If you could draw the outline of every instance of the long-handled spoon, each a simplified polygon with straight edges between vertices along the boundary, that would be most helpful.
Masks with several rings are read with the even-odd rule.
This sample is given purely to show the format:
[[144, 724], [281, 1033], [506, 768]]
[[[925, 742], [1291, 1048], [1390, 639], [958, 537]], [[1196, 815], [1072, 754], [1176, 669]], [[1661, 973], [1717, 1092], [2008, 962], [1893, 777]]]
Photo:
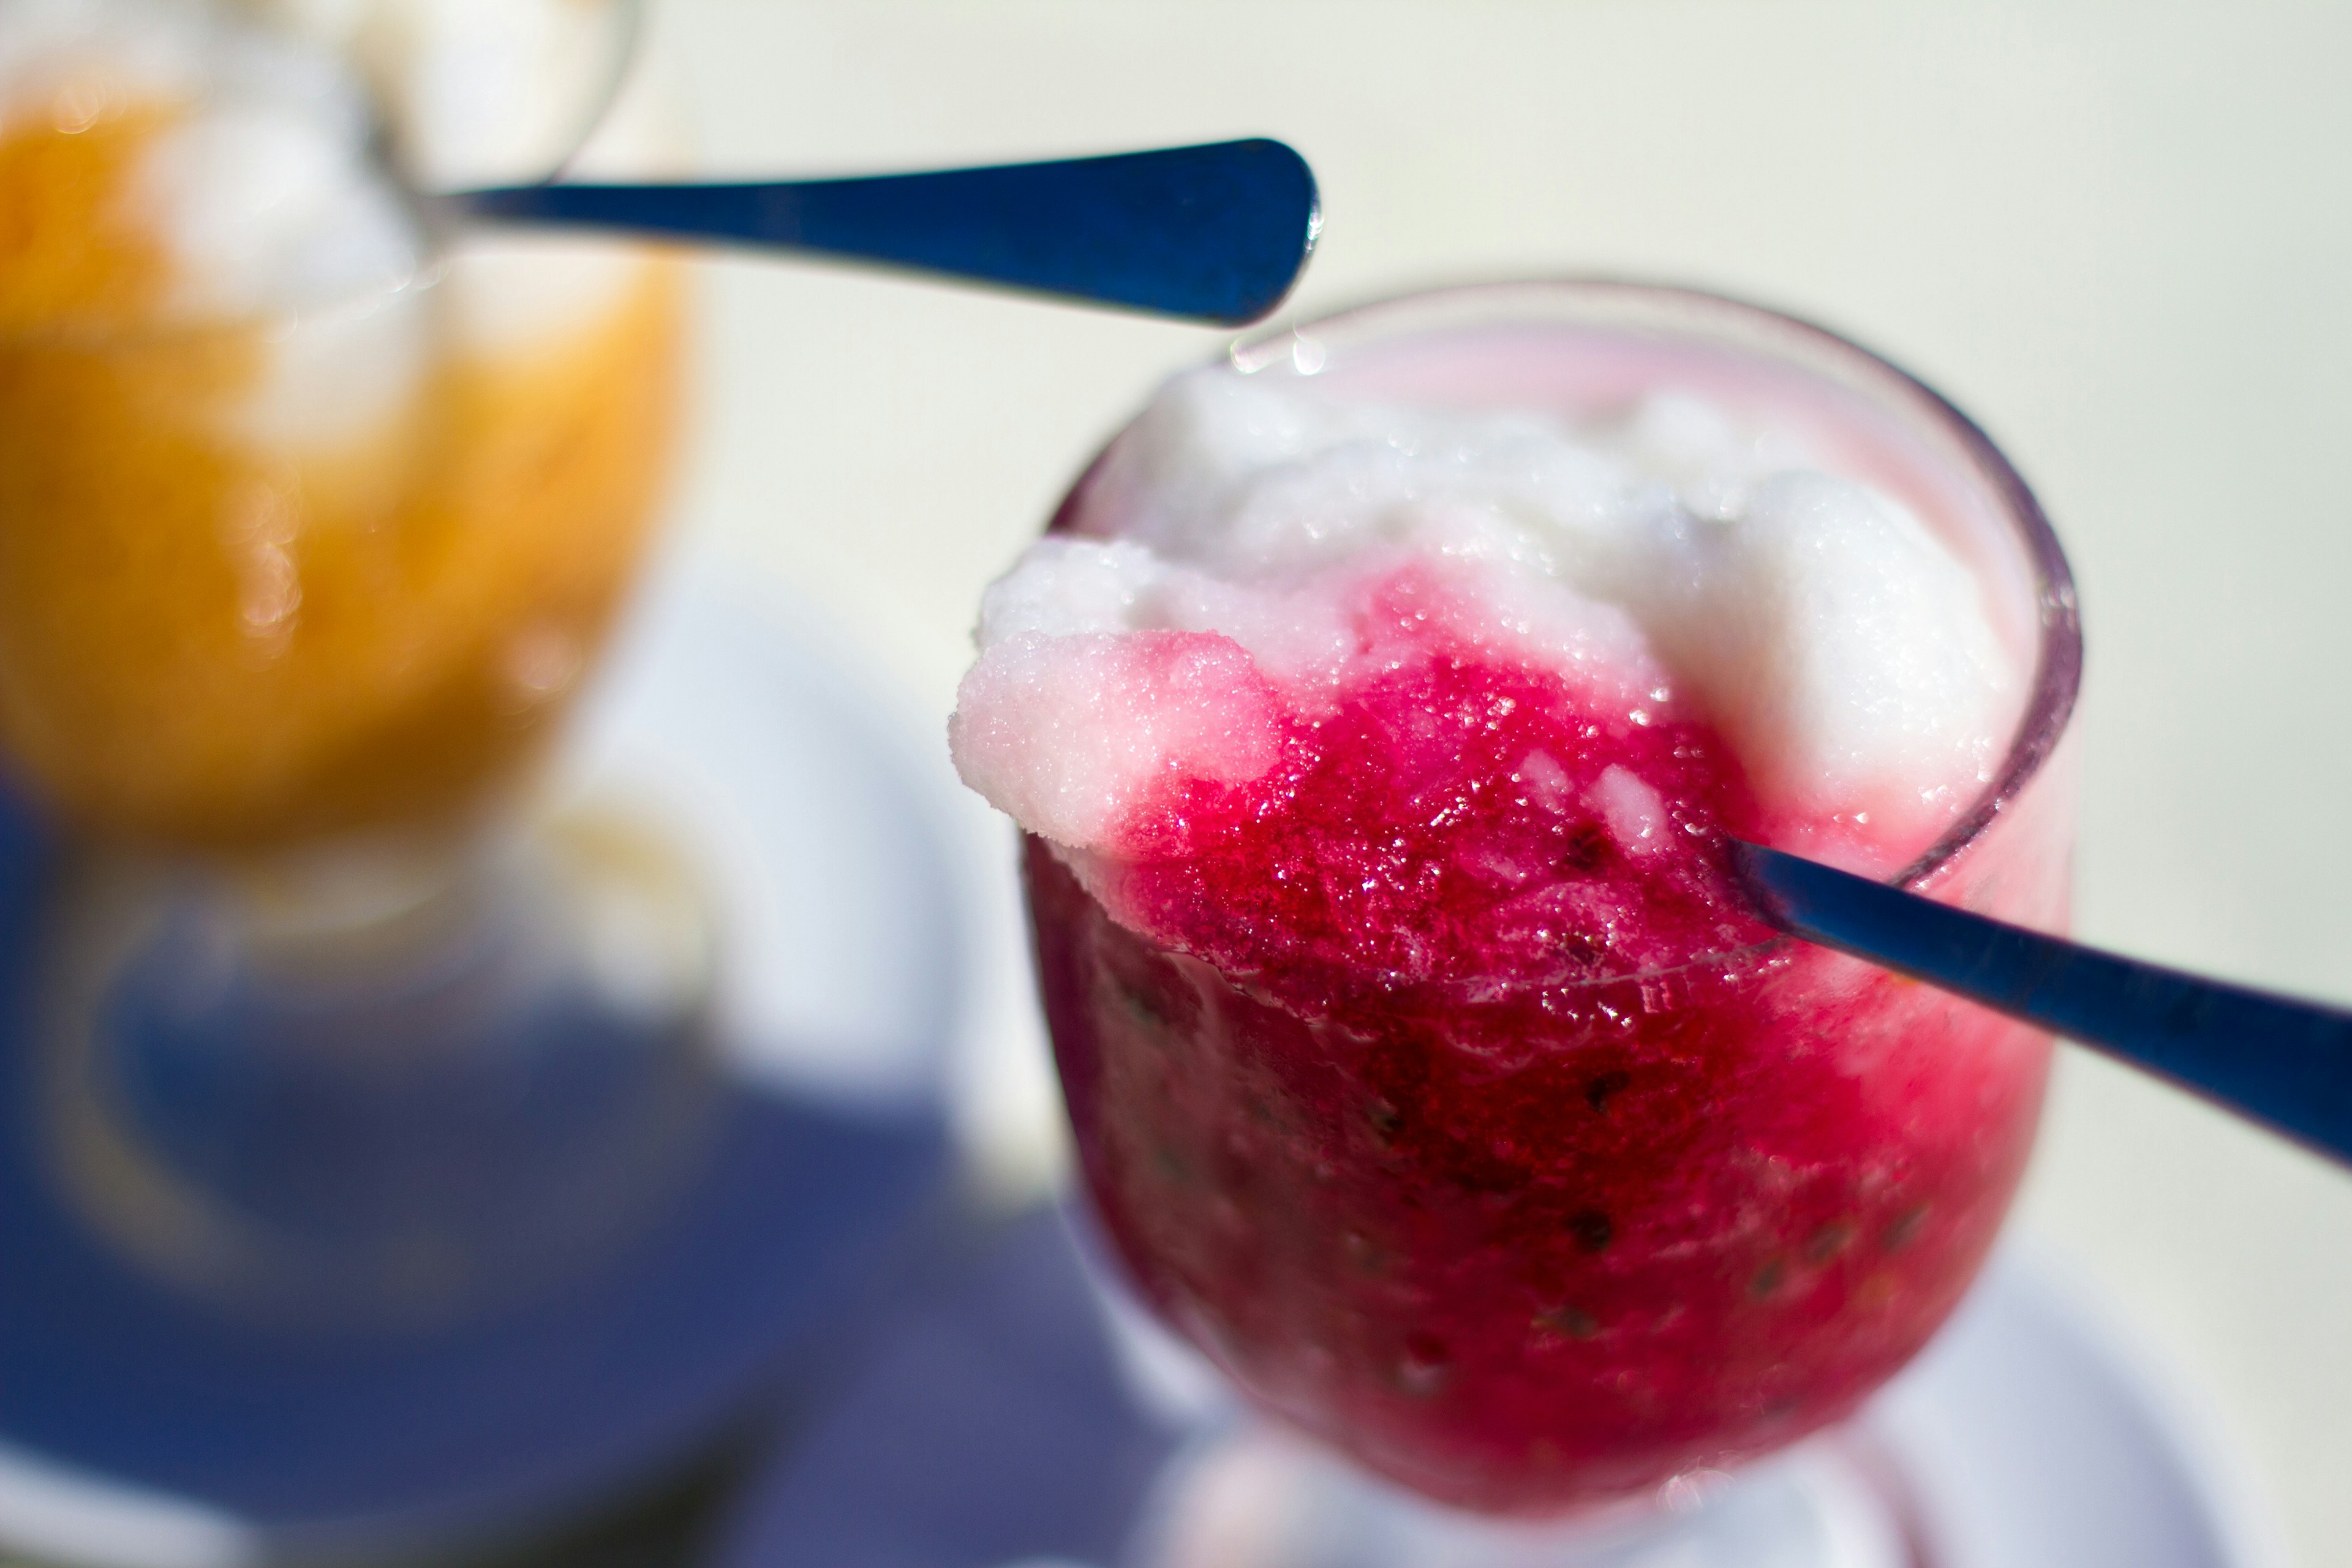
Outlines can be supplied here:
[[2341, 1162], [2352, 1164], [2352, 1013], [2190, 975], [2014, 927], [1785, 853], [1734, 840], [1733, 859], [1766, 917], [1785, 931], [1955, 993], [2157, 1074]]
[[1320, 226], [1316, 182], [1302, 157], [1281, 142], [1259, 139], [1090, 158], [870, 177], [742, 184], [544, 184], [461, 192], [427, 198], [442, 219], [583, 227], [829, 257], [1230, 325], [1255, 321], [1276, 309], [1305, 266]]

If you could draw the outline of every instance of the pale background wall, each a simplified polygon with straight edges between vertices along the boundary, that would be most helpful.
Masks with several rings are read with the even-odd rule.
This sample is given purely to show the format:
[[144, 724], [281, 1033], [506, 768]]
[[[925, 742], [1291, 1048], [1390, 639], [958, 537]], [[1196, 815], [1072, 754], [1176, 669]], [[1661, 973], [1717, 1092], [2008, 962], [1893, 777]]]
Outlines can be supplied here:
[[[1710, 284], [1824, 319], [1907, 363], [1981, 417], [2036, 483], [2074, 556], [2089, 633], [2079, 929], [2095, 942], [2255, 981], [2351, 1001], [2351, 705], [2352, 439], [2352, 8], [2286, 3], [1911, 5], [1854, 0], [656, 0], [657, 40], [692, 95], [709, 165], [740, 172], [842, 172], [1275, 133], [1302, 148], [1324, 179], [1326, 240], [1297, 305], [1307, 310], [1422, 281], [1597, 269]], [[736, 263], [710, 276], [703, 448], [681, 502], [688, 538], [856, 626], [861, 651], [934, 722], [947, 712], [978, 590], [1030, 534], [1076, 464], [1164, 370], [1218, 347], [1214, 333], [869, 279]], [[2066, 1060], [2022, 1221], [2105, 1292], [2243, 1453], [2307, 1568], [2352, 1560], [2352, 1180], [2093, 1060]]]

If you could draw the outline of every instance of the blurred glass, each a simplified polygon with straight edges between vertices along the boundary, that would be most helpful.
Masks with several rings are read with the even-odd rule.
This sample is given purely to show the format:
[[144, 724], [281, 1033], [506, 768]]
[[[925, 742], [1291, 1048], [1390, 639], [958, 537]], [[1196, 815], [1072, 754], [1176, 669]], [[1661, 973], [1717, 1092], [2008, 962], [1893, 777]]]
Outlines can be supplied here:
[[[524, 824], [517, 805], [639, 567], [678, 432], [684, 299], [677, 264], [625, 248], [514, 241], [437, 245], [413, 222], [403, 184], [544, 175], [576, 153], [622, 82], [635, 7], [549, 0], [222, 5], [112, 1], [29, 5], [0, 16], [0, 750], [7, 774], [82, 847], [58, 910], [47, 1043], [53, 1163], [92, 1221], [143, 1261], [201, 1293], [304, 1315], [453, 1310], [589, 1255], [623, 1229], [690, 1142], [710, 943], [697, 890], [654, 838], [623, 823]], [[598, 127], [595, 152], [608, 167], [648, 166], [669, 148], [642, 115]]]

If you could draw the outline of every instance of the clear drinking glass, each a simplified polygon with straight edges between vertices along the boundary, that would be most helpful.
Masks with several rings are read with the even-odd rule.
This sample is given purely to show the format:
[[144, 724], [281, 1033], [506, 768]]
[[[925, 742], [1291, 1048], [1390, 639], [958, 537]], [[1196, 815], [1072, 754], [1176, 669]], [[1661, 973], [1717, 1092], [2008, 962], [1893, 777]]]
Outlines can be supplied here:
[[[47, 1165], [88, 1221], [139, 1261], [194, 1292], [245, 1310], [329, 1320], [438, 1314], [527, 1287], [611, 1246], [686, 1160], [707, 1086], [700, 1043], [711, 940], [697, 894], [657, 844], [614, 824], [536, 821], [523, 808], [534, 772], [639, 567], [678, 431], [684, 304], [680, 268], [645, 251], [458, 245], [371, 288], [227, 315], [158, 308], [165, 260], [95, 209], [185, 106], [67, 82], [48, 108], [0, 123], [0, 192], [43, 222], [1, 237], [0, 463], [0, 766], [72, 844], [50, 921], [52, 992], [39, 1034]], [[617, 78], [595, 51], [625, 37], [628, 5], [582, 8], [580, 79], [607, 95]], [[551, 168], [590, 119], [567, 110], [501, 144]], [[374, 26], [399, 6], [338, 7]]]
[[[1230, 1562], [1330, 1564], [1650, 1561], [1634, 1551], [1734, 1467], [1839, 1421], [1919, 1349], [1956, 1305], [1988, 1251], [2024, 1166], [2041, 1106], [2050, 1045], [2032, 1030], [1845, 958], [1782, 940], [1646, 971], [1571, 982], [1401, 983], [1383, 973], [1232, 975], [1122, 926], [1035, 837], [1024, 858], [1041, 985], [1091, 1210], [1124, 1277], [1161, 1321], [1218, 1364], [1257, 1412], [1349, 1460], [1357, 1481], [1287, 1497], [1286, 1522], [1220, 1526]], [[2065, 922], [2074, 795], [2063, 738], [2081, 650], [2066, 562], [2025, 484], [1980, 430], [1920, 382], [1856, 346], [1786, 316], [1695, 292], [1612, 282], [1542, 282], [1451, 289], [1386, 301], [1237, 345], [1228, 374], [1326, 377], [1394, 399], [1603, 410], [1662, 384], [1794, 422], [1841, 466], [1912, 505], [1977, 575], [1999, 635], [2030, 679], [2024, 712], [1991, 784], [1896, 881], [1934, 897], [2045, 931]], [[1052, 527], [1084, 533], [1101, 526], [1095, 466], [1065, 500]], [[1473, 1519], [1580, 1519], [1551, 1533], [1481, 1534]], [[1759, 1536], [1728, 1557], [1692, 1549], [1691, 1563], [1796, 1562]]]

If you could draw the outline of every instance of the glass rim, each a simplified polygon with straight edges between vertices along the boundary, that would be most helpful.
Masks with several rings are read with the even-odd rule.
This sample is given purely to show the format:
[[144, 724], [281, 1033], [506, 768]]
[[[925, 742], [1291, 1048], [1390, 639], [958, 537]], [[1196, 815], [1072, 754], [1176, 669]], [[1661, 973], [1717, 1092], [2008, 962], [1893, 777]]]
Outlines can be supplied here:
[[[1825, 359], [1857, 375], [1862, 392], [1883, 394], [1896, 416], [1944, 436], [1986, 489], [2032, 576], [2036, 648], [2028, 692], [2004, 757], [1977, 797], [1925, 850], [1884, 881], [1894, 888], [1917, 889], [1936, 879], [2020, 800], [2060, 744], [2079, 697], [2083, 648], [2077, 596], [2070, 564], [2041, 504], [2015, 467], [1981, 426], [1930, 384], [1883, 354], [1808, 318], [1710, 289], [1602, 274], [1473, 281], [1386, 294], [1305, 319], [1259, 327], [1232, 341], [1218, 362], [1247, 375], [1289, 361], [1304, 375], [1321, 371], [1333, 347], [1455, 326], [1545, 320], [1536, 308], [1514, 315], [1514, 303], [1540, 304], [1571, 299], [1654, 313], [1657, 334], [1704, 346], [1709, 324], [1749, 352], [1769, 354], [1791, 368], [1819, 374]], [[1535, 991], [1625, 984], [1760, 957], [1795, 940], [1778, 934], [1741, 947], [1694, 954], [1678, 964], [1570, 980], [1541, 981], [1471, 976], [1411, 984], [1481, 989], [1498, 984]], [[1064, 495], [1050, 528], [1073, 516], [1099, 454]], [[1587, 317], [1588, 325], [1640, 331], [1639, 324]]]
[[[378, 147], [372, 147], [368, 162], [382, 174], [416, 236], [413, 266], [372, 282], [259, 310], [171, 313], [137, 321], [110, 320], [100, 314], [62, 316], [34, 323], [0, 326], [0, 345], [91, 352], [187, 343], [237, 335], [283, 337], [310, 325], [353, 321], [426, 295], [446, 277], [460, 243], [454, 237], [458, 226], [437, 214], [433, 194], [418, 190]], [[543, 174], [513, 184], [547, 184], [562, 179], [611, 116], [645, 57], [646, 0], [604, 0], [612, 17], [612, 55], [601, 80]], [[345, 49], [339, 45], [331, 51], [363, 89], [367, 84]], [[372, 114], [380, 114], [382, 103], [372, 91], [365, 93]], [[383, 121], [373, 121], [380, 139]]]

